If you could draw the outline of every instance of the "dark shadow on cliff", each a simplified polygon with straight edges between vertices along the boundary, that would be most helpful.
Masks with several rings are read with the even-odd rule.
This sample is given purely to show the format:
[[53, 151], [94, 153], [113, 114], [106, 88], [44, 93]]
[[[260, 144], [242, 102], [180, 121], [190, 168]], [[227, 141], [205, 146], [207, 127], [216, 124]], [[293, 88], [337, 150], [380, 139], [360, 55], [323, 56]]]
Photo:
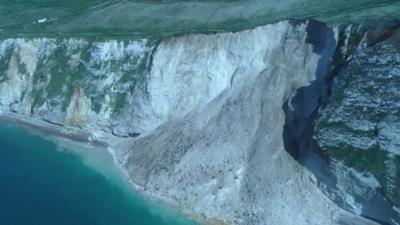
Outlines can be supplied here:
[[[344, 44], [344, 34], [340, 35], [336, 45], [335, 35], [333, 31], [323, 23], [315, 21], [310, 21], [307, 26], [308, 36], [306, 42], [314, 46], [314, 52], [321, 55], [316, 72], [316, 79], [308, 86], [298, 89], [296, 93], [290, 101], [286, 102], [283, 107], [286, 118], [283, 135], [285, 148], [287, 152], [303, 166], [313, 173], [317, 180], [317, 185], [326, 187], [326, 191], [331, 199], [340, 207], [351, 212], [351, 208], [345, 200], [337, 194], [339, 191], [335, 175], [331, 171], [329, 158], [326, 156], [313, 138], [314, 132], [314, 122], [320, 108], [329, 103], [329, 98], [331, 91], [331, 84], [333, 80], [346, 65], [349, 61], [341, 48]], [[368, 201], [363, 201], [363, 211], [361, 216], [375, 221], [381, 224], [392, 224], [389, 218], [393, 217], [396, 213], [393, 209], [391, 203], [379, 194]], [[382, 37], [377, 36], [375, 40], [383, 39], [391, 32], [384, 32]], [[292, 21], [294, 25], [302, 23], [298, 21]], [[361, 37], [356, 41], [361, 42]], [[376, 45], [376, 40], [372, 43]], [[398, 29], [398, 25], [394, 28]]]

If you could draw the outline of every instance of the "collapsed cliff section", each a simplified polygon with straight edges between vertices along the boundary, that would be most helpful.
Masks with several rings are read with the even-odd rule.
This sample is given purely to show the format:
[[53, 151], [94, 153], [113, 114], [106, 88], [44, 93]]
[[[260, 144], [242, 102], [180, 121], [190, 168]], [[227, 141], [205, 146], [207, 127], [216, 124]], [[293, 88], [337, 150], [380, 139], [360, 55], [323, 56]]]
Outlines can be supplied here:
[[[285, 116], [282, 106], [300, 87], [307, 85], [315, 79], [319, 64], [323, 67], [328, 66], [319, 60], [328, 60], [336, 44], [334, 33], [322, 24], [298, 22], [282, 22], [237, 33], [227, 33], [212, 35], [192, 35], [168, 39], [159, 45], [153, 57], [152, 75], [157, 77], [151, 82], [161, 82], [165, 84], [156, 88], [148, 89], [151, 109], [168, 112], [173, 108], [179, 112], [189, 106], [193, 106], [179, 117], [168, 120], [146, 134], [127, 141], [116, 147], [117, 159], [133, 183], [147, 193], [172, 201], [191, 213], [201, 216], [214, 223], [255, 225], [260, 224], [337, 224], [341, 218], [339, 209], [323, 195], [302, 167], [285, 151], [282, 134]], [[309, 32], [319, 28], [321, 39], [316, 35], [310, 40]], [[200, 104], [193, 105], [200, 98], [206, 99]]]

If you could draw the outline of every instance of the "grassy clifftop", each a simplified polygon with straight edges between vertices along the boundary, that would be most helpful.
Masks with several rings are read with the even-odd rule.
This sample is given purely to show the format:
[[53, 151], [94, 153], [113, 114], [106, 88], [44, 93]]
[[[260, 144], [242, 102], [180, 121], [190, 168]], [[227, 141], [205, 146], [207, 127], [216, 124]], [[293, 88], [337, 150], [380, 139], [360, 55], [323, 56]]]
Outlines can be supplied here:
[[91, 0], [76, 1], [34, 0], [8, 1], [0, 0], [0, 36], [13, 36], [17, 35], [32, 36], [120, 36], [161, 37], [188, 33], [201, 32], [237, 31], [285, 19], [317, 19], [327, 22], [356, 21], [370, 19], [399, 19], [400, 2], [392, 0], [362, 0], [348, 1], [338, 0], [328, 1], [306, 0], [297, 1], [291, 0], [280, 1], [250, 0], [221, 0], [217, 1], [205, 0], [198, 1], [176, 0], [113, 0], [109, 1]]

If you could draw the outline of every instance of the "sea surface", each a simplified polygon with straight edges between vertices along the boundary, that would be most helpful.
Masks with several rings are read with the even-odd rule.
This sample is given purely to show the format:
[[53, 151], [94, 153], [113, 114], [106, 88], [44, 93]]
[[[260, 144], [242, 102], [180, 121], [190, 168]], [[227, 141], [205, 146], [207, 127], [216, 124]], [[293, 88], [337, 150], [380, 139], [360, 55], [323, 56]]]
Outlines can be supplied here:
[[195, 225], [195, 223], [186, 218], [171, 207], [150, 201], [146, 201], [133, 192], [121, 177], [117, 169], [113, 167], [111, 158], [105, 150], [92, 147], [79, 145], [66, 141], [57, 143], [46, 137], [37, 133], [33, 133], [24, 128], [10, 124], [0, 123], [0, 225], [7, 225]]

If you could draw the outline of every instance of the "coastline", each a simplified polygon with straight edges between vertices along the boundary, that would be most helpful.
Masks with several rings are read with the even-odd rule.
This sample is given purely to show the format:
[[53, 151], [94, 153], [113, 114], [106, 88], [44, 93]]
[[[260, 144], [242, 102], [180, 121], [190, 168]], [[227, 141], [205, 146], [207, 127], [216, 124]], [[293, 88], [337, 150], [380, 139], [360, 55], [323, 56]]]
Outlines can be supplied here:
[[[92, 139], [93, 135], [88, 131], [78, 130], [47, 122], [38, 118], [25, 116], [17, 113], [1, 112], [0, 115], [0, 122], [8, 123], [22, 126], [23, 128], [44, 134], [50, 135], [56, 138], [50, 141], [57, 141], [58, 138], [64, 141], [71, 141], [78, 145], [82, 145], [87, 144], [96, 147], [104, 148], [111, 156], [113, 165], [119, 172], [123, 180], [127, 185], [128, 191], [133, 192], [132, 194], [137, 195], [145, 201], [152, 205], [161, 205], [161, 209], [165, 209], [174, 213], [178, 213], [200, 225], [229, 225], [221, 221], [217, 221], [216, 219], [208, 219], [201, 215], [196, 214], [186, 209], [173, 199], [150, 193], [131, 179], [118, 161], [113, 147], [110, 143], [110, 140], [106, 140]], [[115, 137], [115, 141], [122, 140], [122, 138]], [[71, 154], [77, 154], [78, 152], [74, 150]], [[102, 170], [98, 168], [94, 168], [97, 170]], [[107, 171], [98, 171], [104, 173]]]
[[0, 121], [8, 122], [12, 122], [26, 127], [35, 129], [44, 133], [56, 136], [57, 137], [63, 138], [77, 142], [83, 143], [87, 143], [91, 144], [95, 146], [101, 146], [106, 147], [109, 145], [107, 141], [91, 138], [93, 137], [90, 132], [81, 130], [68, 128], [61, 125], [58, 125], [51, 123], [45, 121], [34, 117], [30, 117], [22, 115], [15, 113], [8, 113], [2, 112], [0, 115]]
[[[160, 215], [165, 212], [177, 215], [177, 213], [188, 218], [190, 220], [199, 225], [230, 225], [225, 222], [214, 218], [207, 218], [203, 215], [197, 214], [184, 207], [175, 200], [174, 199], [148, 192], [141, 186], [136, 183], [129, 176], [125, 170], [118, 161], [115, 152], [115, 150], [108, 140], [91, 139], [92, 135], [91, 132], [74, 129], [66, 130], [69, 129], [63, 126], [50, 123], [34, 117], [29, 117], [15, 113], [0, 113], [0, 122], [13, 123], [17, 125], [20, 125], [27, 129], [32, 129], [39, 132], [39, 133], [48, 134], [66, 141], [71, 141], [79, 145], [89, 144], [94, 147], [104, 148], [110, 155], [112, 159], [112, 163], [116, 170], [120, 173], [122, 181], [127, 185], [126, 187], [130, 193], [139, 197], [150, 205], [157, 206], [156, 210], [164, 210], [159, 212]], [[340, 210], [338, 224], [351, 224], [355, 222], [362, 222], [367, 225], [379, 225], [379, 224], [366, 218], [360, 216], [339, 208]], [[104, 169], [94, 166], [93, 168], [103, 174], [108, 171], [99, 171]], [[72, 154], [77, 154], [77, 151], [72, 151]], [[120, 140], [121, 142], [123, 138], [115, 138]]]

